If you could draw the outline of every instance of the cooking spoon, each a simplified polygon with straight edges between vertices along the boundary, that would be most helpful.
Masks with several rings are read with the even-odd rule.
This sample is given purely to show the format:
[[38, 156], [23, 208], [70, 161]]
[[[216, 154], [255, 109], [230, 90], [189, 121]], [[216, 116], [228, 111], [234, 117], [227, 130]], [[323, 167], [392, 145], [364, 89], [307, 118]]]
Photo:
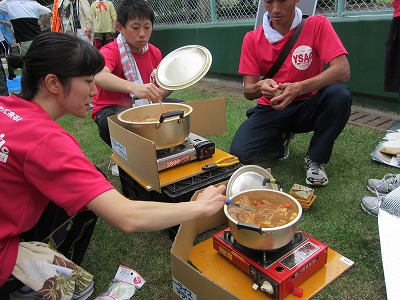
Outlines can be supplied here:
[[243, 205], [233, 202], [231, 201], [233, 200], [229, 199], [224, 203], [227, 205], [233, 205], [241, 208], [246, 210], [253, 211], [254, 213], [255, 209], [244, 205]]

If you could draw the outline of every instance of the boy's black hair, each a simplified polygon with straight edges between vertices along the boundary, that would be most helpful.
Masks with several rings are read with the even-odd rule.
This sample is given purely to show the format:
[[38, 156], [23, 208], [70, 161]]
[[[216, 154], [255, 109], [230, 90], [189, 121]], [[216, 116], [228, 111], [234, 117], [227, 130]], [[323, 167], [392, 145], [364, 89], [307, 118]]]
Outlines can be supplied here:
[[155, 15], [152, 7], [147, 1], [143, 0], [124, 0], [119, 6], [117, 10], [117, 20], [124, 28], [128, 21], [131, 21], [135, 19], [142, 20], [150, 20], [152, 25], [154, 24]]

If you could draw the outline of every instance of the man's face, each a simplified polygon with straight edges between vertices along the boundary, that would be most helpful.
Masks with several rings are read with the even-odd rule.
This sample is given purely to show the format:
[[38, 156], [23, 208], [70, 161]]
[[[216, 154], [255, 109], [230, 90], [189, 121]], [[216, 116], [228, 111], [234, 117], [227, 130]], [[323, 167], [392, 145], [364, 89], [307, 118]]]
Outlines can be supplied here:
[[152, 33], [152, 25], [151, 21], [146, 19], [142, 20], [134, 19], [135, 20], [128, 21], [124, 27], [118, 23], [118, 30], [122, 33], [130, 48], [132, 52], [140, 53], [141, 51], [148, 43]]
[[290, 27], [294, 17], [294, 13], [296, 5], [300, 0], [264, 0], [264, 4], [267, 11], [271, 19], [272, 24], [275, 25], [281, 26], [289, 24]]

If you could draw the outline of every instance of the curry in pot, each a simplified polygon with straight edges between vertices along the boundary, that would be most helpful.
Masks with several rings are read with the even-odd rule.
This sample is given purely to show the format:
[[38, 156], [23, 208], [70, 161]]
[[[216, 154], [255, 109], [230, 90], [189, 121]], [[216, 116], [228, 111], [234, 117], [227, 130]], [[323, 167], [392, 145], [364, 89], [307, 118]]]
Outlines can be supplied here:
[[298, 209], [296, 205], [289, 200], [285, 199], [278, 199], [270, 200], [251, 197], [247, 195], [243, 195], [234, 200], [236, 203], [253, 208], [255, 211], [251, 211], [234, 206], [228, 206], [228, 212], [230, 216], [240, 223], [244, 223], [266, 228], [270, 228], [282, 226], [294, 220], [298, 214]]

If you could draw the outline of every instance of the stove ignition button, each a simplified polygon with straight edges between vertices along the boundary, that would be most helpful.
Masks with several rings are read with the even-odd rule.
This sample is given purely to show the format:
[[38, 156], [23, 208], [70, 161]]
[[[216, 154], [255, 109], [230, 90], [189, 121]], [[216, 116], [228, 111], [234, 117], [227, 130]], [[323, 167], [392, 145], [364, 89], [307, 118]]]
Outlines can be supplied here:
[[254, 290], [257, 290], [259, 287], [255, 282], [252, 287]]
[[261, 288], [262, 291], [272, 295], [274, 292], [272, 285], [267, 281], [265, 281], [267, 280], [263, 281]]

